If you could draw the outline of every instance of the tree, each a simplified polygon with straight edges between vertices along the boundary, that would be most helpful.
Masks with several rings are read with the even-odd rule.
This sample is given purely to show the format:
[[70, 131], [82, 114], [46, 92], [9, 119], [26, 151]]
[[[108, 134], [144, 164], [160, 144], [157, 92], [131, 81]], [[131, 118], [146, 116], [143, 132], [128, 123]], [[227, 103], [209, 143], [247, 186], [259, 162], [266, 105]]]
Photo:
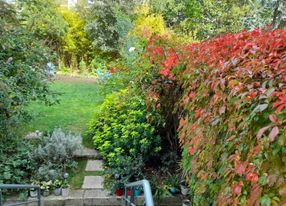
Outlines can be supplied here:
[[32, 34], [23, 27], [16, 17], [17, 16], [15, 10], [9, 5], [0, 0], [0, 12], [1, 16], [0, 21], [0, 63], [1, 67], [0, 72], [0, 139], [13, 134], [14, 127], [25, 115], [24, 106], [30, 102], [36, 100], [40, 100], [49, 102], [51, 96], [48, 87], [46, 67], [47, 63], [52, 60], [49, 49], [44, 46], [43, 42], [39, 40]]
[[63, 18], [58, 9], [59, 4], [56, 4], [55, 0], [17, 0], [18, 11], [22, 11], [19, 13], [22, 22], [25, 26], [27, 30], [42, 40], [44, 40], [45, 44], [51, 48], [55, 51], [58, 51], [61, 41], [62, 37], [66, 34], [67, 25]]
[[191, 36], [196, 39], [200, 40], [212, 37], [218, 35], [222, 33], [231, 32], [237, 32], [243, 28], [243, 23], [242, 18], [247, 14], [249, 10], [247, 1], [243, 0], [242, 1], [236, 0], [181, 0], [183, 1], [175, 0], [169, 0], [165, 1], [155, 0], [151, 0], [150, 3], [152, 8], [154, 12], [162, 13], [168, 26], [172, 27], [178, 32], [184, 33]]
[[88, 32], [92, 39], [94, 48], [99, 51], [105, 53], [109, 53], [113, 55], [113, 56], [117, 56], [118, 54], [120, 42], [120, 35], [118, 30], [117, 17], [117, 11], [121, 9], [121, 14], [123, 13], [128, 16], [132, 16], [133, 10], [135, 6], [139, 1], [134, 0], [128, 1], [130, 0], [96, 0], [89, 10], [89, 14], [87, 18], [87, 25], [86, 27]]
[[85, 31], [86, 22], [81, 18], [79, 14], [75, 11], [70, 10], [66, 9], [62, 9], [62, 11], [61, 12], [64, 18], [68, 25], [67, 33], [66, 34], [62, 39], [61, 54], [61, 58], [63, 59], [64, 63], [70, 67], [73, 67], [78, 68], [79, 63], [82, 59], [86, 62], [90, 62], [91, 46], [91, 42], [88, 35]]

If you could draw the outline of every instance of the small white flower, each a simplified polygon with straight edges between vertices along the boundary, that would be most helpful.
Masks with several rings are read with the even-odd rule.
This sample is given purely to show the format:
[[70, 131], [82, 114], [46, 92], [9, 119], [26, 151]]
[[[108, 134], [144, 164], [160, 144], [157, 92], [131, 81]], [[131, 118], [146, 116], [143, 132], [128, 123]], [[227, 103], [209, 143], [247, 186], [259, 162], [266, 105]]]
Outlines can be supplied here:
[[135, 47], [130, 47], [129, 50], [129, 52], [133, 52], [135, 49]]

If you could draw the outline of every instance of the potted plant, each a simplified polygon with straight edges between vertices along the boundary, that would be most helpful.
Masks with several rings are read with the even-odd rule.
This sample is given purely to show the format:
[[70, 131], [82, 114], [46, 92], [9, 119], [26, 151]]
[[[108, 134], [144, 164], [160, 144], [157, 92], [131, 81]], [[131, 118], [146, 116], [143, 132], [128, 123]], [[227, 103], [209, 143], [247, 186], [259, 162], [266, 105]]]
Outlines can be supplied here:
[[46, 197], [47, 196], [49, 196], [50, 192], [51, 191], [49, 191], [52, 185], [52, 181], [51, 180], [49, 181], [46, 182], [46, 181], [41, 182], [41, 186], [40, 186], [42, 193], [42, 195]]
[[69, 194], [69, 185], [67, 179], [65, 179], [62, 184], [62, 195], [63, 197], [67, 197]]
[[190, 200], [186, 199], [182, 201], [182, 206], [191, 206], [192, 205]]
[[63, 181], [58, 179], [56, 179], [53, 183], [54, 191], [54, 195], [59, 196], [60, 196], [62, 191], [62, 187]]
[[188, 186], [187, 185], [186, 181], [182, 181], [181, 180], [180, 185], [181, 194], [185, 196], [188, 194], [189, 190]]
[[169, 174], [168, 179], [167, 177], [166, 183], [165, 183], [167, 187], [169, 192], [173, 195], [175, 195], [179, 193], [179, 189], [180, 183], [178, 175], [173, 175]]
[[[30, 197], [37, 197], [38, 193], [37, 189], [33, 188], [31, 188], [29, 192], [30, 193]], [[40, 184], [40, 182], [35, 180], [34, 180], [30, 183], [35, 186], [39, 186]]]
[[137, 197], [141, 195], [142, 191], [142, 188], [140, 187], [136, 187], [134, 191], [134, 195]]
[[124, 184], [118, 180], [117, 181], [113, 183], [113, 190], [115, 195], [118, 196], [123, 196], [125, 191], [124, 188]]

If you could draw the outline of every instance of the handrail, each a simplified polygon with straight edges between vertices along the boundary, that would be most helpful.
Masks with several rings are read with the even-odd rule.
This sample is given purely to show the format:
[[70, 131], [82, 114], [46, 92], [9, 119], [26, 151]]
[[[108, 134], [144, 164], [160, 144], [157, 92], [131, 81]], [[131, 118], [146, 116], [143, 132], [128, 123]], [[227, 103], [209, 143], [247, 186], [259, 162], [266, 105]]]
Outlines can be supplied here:
[[37, 191], [37, 200], [32, 200], [24, 202], [19, 203], [15, 203], [7, 205], [5, 206], [13, 206], [24, 205], [30, 203], [37, 202], [38, 204], [36, 205], [41, 206], [41, 202], [40, 187], [35, 185], [31, 185], [15, 184], [0, 184], [0, 206], [3, 206], [2, 197], [2, 190], [5, 189], [36, 189]]
[[[136, 187], [143, 187], [143, 188], [145, 203], [144, 205], [149, 206], [154, 206], [154, 203], [151, 188], [149, 181], [144, 179], [144, 180], [139, 181], [126, 184], [125, 187], [125, 193], [124, 198], [125, 206], [136, 206], [135, 201], [135, 196], [134, 191]], [[131, 189], [130, 199], [128, 199], [128, 188], [132, 188]]]

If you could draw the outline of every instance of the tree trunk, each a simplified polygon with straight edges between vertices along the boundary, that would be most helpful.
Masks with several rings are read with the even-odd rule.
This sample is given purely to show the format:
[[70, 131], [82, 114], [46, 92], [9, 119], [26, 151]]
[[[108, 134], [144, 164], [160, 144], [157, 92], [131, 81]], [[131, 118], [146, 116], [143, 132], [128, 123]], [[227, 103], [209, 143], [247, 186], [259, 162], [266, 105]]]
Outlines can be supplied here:
[[277, 0], [275, 7], [274, 13], [273, 16], [273, 21], [272, 26], [273, 24], [273, 29], [281, 28], [285, 28], [286, 26], [286, 0]]

